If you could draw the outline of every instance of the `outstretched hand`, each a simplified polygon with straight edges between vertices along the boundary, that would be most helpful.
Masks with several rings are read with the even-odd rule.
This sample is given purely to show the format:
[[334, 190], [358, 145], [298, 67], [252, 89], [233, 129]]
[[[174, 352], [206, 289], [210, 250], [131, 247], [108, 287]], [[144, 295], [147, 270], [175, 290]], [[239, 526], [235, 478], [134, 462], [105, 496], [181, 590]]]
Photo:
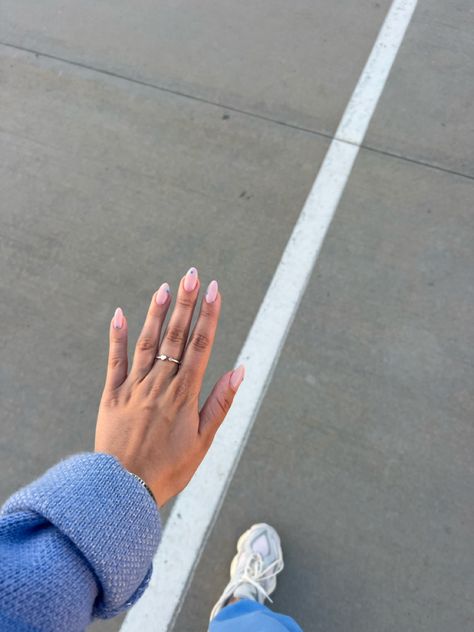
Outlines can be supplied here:
[[[190, 329], [193, 312], [198, 299], [200, 284], [196, 268], [191, 268], [181, 280], [174, 309], [165, 333], [161, 336], [164, 321], [171, 302], [169, 286], [165, 282], [153, 296], [144, 325], [136, 346], [132, 366], [128, 372], [127, 334], [128, 324], [122, 310], [118, 307], [110, 326], [110, 346], [106, 381], [100, 404], [96, 430], [95, 451], [115, 455], [126, 469], [142, 478], [151, 489], [160, 508], [187, 485], [211, 445], [216, 432], [226, 415], [244, 376], [244, 366], [226, 373], [218, 380], [200, 411], [199, 396], [212, 348], [220, 314], [221, 298], [216, 280], [211, 282], [202, 301], [199, 317], [191, 334]], [[157, 356], [163, 354], [180, 361], [180, 365], [167, 359], [159, 360]]]

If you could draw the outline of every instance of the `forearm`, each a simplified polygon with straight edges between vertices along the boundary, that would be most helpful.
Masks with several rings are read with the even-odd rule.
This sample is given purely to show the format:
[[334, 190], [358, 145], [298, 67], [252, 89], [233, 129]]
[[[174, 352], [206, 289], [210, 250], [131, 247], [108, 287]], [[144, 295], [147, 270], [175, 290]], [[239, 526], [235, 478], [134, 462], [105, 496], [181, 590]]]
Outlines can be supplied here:
[[145, 589], [151, 570], [151, 561], [160, 539], [160, 520], [157, 508], [147, 491], [120, 464], [115, 457], [102, 454], [82, 454], [61, 462], [39, 479], [12, 496], [3, 507], [0, 516], [0, 629], [5, 630], [83, 630], [93, 617], [110, 617], [131, 605]]

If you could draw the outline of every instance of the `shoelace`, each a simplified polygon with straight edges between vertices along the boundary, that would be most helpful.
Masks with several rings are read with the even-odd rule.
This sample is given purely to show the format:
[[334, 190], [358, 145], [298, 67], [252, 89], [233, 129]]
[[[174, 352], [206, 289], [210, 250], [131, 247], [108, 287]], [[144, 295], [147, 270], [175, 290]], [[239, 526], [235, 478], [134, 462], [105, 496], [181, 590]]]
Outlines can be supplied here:
[[272, 579], [274, 577], [283, 569], [284, 564], [282, 559], [277, 559], [263, 570], [263, 559], [259, 553], [254, 553], [247, 561], [242, 575], [229, 587], [227, 592], [232, 595], [237, 587], [243, 583], [247, 583], [251, 585], [266, 599], [273, 603], [271, 598], [262, 586], [260, 582]]

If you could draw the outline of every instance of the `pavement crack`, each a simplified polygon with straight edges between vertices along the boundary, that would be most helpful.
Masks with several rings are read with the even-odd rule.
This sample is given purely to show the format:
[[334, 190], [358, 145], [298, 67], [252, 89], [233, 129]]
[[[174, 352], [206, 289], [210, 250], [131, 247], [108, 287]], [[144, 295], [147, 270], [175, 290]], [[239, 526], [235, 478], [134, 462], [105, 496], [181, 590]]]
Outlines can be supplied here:
[[[33, 55], [37, 58], [42, 57], [86, 70], [145, 87], [223, 109], [256, 119], [261, 120], [305, 133], [311, 134], [330, 141], [335, 140], [349, 144], [356, 144], [326, 132], [302, 126], [248, 110], [241, 109], [235, 106], [219, 102], [171, 88], [125, 75], [108, 69], [95, 67], [79, 61], [66, 58], [8, 42], [0, 41], [0, 46], [24, 52]], [[416, 158], [395, 153], [362, 143], [360, 148], [370, 152], [405, 161], [414, 164], [474, 181], [474, 175], [469, 174], [445, 167]], [[222, 116], [225, 120], [230, 117], [226, 113]]]

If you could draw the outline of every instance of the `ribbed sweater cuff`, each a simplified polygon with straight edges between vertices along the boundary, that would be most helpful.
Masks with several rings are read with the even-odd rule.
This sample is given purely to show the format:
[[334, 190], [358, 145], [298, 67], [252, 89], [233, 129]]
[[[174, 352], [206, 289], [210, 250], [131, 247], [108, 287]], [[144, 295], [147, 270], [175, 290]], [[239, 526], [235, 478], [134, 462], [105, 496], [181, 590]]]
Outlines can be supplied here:
[[99, 585], [99, 594], [94, 607], [94, 616], [110, 617], [136, 601], [147, 586], [151, 572], [151, 562], [161, 537], [161, 526], [159, 512], [149, 493], [140, 484], [113, 456], [99, 453], [86, 453], [70, 457], [50, 469], [41, 477], [12, 496], [2, 508], [4, 514], [22, 511], [32, 511], [44, 517], [73, 542], [80, 551], [94, 572]]

